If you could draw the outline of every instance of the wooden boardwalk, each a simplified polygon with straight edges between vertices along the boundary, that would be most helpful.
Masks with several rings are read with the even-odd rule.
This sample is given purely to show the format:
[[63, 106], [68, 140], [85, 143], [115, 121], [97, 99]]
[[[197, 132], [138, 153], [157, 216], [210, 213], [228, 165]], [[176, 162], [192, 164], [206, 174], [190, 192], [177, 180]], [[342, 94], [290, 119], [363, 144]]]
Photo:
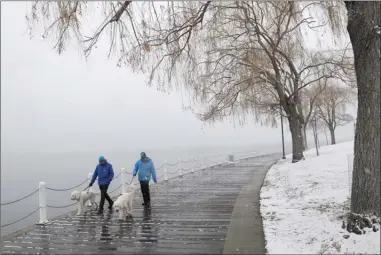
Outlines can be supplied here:
[[[232, 231], [237, 231], [237, 227], [232, 226], [232, 214], [238, 197], [243, 188], [248, 186], [253, 178], [261, 185], [268, 168], [279, 159], [279, 155], [267, 155], [240, 161], [230, 165], [217, 166], [212, 169], [201, 170], [193, 173], [186, 174], [181, 178], [176, 178], [151, 186], [152, 210], [144, 210], [141, 205], [141, 200], [140, 188], [134, 203], [133, 220], [118, 221], [118, 215], [106, 210], [103, 216], [96, 215], [96, 211], [87, 212], [83, 215], [77, 216], [75, 211], [54, 219], [51, 224], [44, 226], [35, 226], [16, 235], [5, 237], [1, 244], [1, 254], [128, 254], [132, 253], [141, 254], [222, 254], [226, 248], [227, 236], [236, 236]], [[253, 249], [259, 253], [264, 253], [264, 244], [261, 219], [257, 215], [255, 220], [261, 228], [252, 232], [259, 231], [260, 238], [257, 244], [246, 244], [255, 247], [249, 252], [244, 252], [237, 249], [237, 253], [252, 253]], [[259, 215], [259, 205], [254, 204], [254, 210]], [[252, 196], [259, 198], [259, 187]], [[229, 243], [236, 243], [233, 239]]]

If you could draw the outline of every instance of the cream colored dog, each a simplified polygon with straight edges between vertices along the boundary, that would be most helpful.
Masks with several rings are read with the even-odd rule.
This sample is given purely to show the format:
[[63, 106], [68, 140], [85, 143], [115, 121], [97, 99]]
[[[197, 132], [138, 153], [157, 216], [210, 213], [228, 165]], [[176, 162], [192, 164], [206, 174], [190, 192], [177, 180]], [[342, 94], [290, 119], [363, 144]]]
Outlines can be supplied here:
[[86, 191], [73, 191], [71, 194], [71, 200], [75, 200], [79, 202], [78, 205], [78, 211], [77, 215], [79, 215], [86, 210], [86, 209], [85, 205], [87, 201], [90, 201], [93, 207], [96, 206], [94, 207], [98, 208], [98, 206], [95, 200], [96, 195], [101, 194], [98, 192], [94, 192], [90, 190], [88, 192]]
[[132, 218], [132, 205], [135, 195], [135, 190], [134, 185], [130, 185], [130, 192], [126, 193], [124, 193], [117, 198], [113, 205], [113, 208], [115, 212], [119, 212], [119, 219], [122, 220], [124, 216], [125, 217], [128, 218], [128, 217]]

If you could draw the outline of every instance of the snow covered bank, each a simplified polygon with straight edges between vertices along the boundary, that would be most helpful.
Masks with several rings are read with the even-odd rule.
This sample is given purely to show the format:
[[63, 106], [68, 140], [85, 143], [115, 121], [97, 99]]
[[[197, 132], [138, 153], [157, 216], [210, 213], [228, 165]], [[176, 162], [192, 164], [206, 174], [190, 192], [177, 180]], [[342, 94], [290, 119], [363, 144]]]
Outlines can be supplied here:
[[321, 148], [319, 157], [317, 158], [315, 148], [305, 153], [306, 160], [291, 165], [291, 155], [275, 164], [268, 172], [261, 190], [261, 211], [268, 254], [319, 254], [339, 254], [354, 254], [380, 254], [380, 231], [374, 232], [370, 229], [366, 229], [366, 233], [362, 235], [357, 235], [342, 229], [343, 215], [349, 211], [349, 185], [347, 159], [346, 155], [353, 153], [353, 141]]

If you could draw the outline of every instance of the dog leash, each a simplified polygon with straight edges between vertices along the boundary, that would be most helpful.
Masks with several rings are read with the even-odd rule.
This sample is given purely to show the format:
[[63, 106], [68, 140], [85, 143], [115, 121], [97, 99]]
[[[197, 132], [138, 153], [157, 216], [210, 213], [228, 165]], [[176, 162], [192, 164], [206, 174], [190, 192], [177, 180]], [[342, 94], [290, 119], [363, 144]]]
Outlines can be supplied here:
[[131, 185], [133, 180], [134, 180], [135, 176], [134, 175], [129, 184], [130, 185]]
[[86, 191], [87, 189], [87, 195], [89, 192], [90, 186], [89, 186], [83, 190]]

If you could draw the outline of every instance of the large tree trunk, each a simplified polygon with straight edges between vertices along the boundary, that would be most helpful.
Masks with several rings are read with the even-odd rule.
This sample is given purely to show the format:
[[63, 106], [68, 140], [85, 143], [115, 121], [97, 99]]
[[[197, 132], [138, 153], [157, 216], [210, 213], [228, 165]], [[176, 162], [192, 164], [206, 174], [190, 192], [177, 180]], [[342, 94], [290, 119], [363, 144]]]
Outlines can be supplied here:
[[373, 1], [354, 1], [352, 2], [345, 2], [348, 12], [348, 24], [347, 28], [349, 33], [354, 53], [355, 67], [357, 77], [358, 95], [358, 103], [357, 122], [355, 136], [353, 173], [351, 201], [351, 210], [353, 213], [366, 214], [373, 214], [380, 215], [380, 160], [381, 156], [380, 149], [381, 132], [380, 127], [380, 67], [380, 37], [379, 30], [381, 26], [381, 2]]
[[331, 138], [331, 145], [332, 145], [336, 144], [335, 131], [333, 127], [329, 127], [330, 134]]
[[302, 130], [302, 126], [296, 113], [292, 114], [288, 114], [288, 119], [290, 130], [292, 137], [292, 148], [293, 150], [292, 163], [294, 163], [304, 159], [303, 151], [304, 151], [303, 139]]

